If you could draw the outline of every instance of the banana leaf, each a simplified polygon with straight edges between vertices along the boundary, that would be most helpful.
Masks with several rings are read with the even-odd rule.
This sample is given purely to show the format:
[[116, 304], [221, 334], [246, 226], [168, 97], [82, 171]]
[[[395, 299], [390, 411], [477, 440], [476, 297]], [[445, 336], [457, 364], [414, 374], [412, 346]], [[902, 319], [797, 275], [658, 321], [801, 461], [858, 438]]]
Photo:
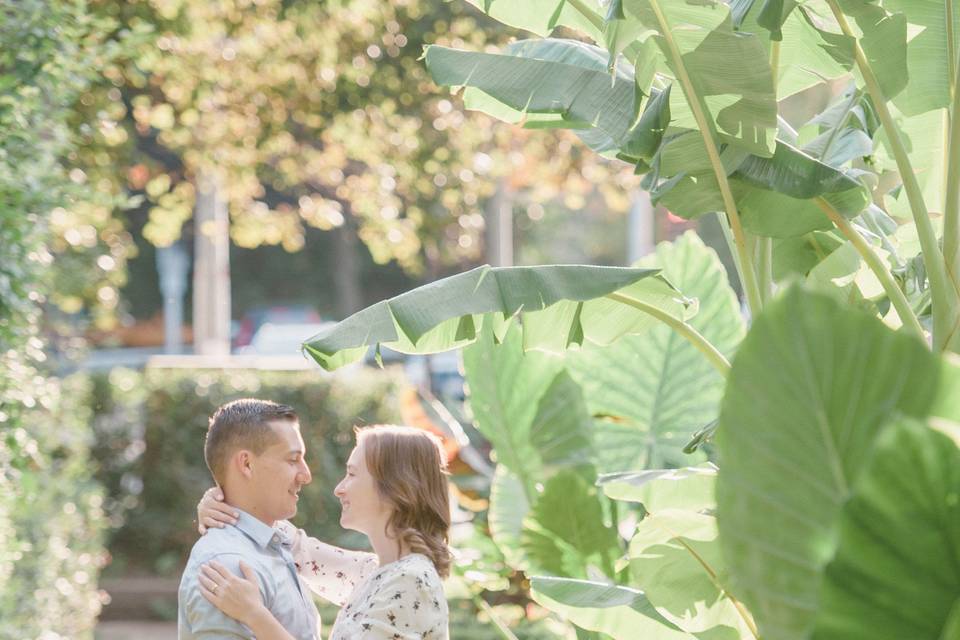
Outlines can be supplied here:
[[464, 346], [475, 341], [484, 322], [492, 323], [497, 338], [501, 339], [514, 316], [522, 318], [524, 348], [559, 351], [585, 342], [608, 344], [622, 335], [642, 332], [657, 323], [649, 314], [603, 296], [615, 292], [643, 302], [674, 318], [683, 319], [695, 313], [695, 303], [685, 298], [654, 269], [569, 265], [547, 265], [532, 267], [481, 267], [428, 284], [362, 310], [306, 341], [302, 349], [325, 369], [331, 370], [361, 359], [370, 346], [383, 345], [403, 353], [434, 353]]

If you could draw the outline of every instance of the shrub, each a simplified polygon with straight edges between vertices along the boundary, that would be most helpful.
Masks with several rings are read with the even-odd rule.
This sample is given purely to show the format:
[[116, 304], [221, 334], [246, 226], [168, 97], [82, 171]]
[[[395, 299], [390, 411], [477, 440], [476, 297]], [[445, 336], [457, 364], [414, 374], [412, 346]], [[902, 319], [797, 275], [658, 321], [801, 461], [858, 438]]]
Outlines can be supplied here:
[[22, 640], [26, 638], [89, 638], [102, 605], [97, 586], [98, 573], [104, 561], [103, 540], [106, 524], [102, 508], [104, 492], [92, 476], [90, 460], [91, 433], [89, 427], [91, 411], [85, 404], [89, 394], [89, 381], [77, 374], [63, 380], [52, 378], [44, 380], [41, 388], [43, 404], [24, 414], [21, 425], [9, 431], [0, 451], [7, 472], [0, 482], [4, 509], [0, 511], [0, 551], [0, 638]]
[[[107, 25], [92, 19], [83, 0], [0, 0], [0, 163], [0, 449], [0, 639], [89, 638], [100, 604], [96, 583], [102, 552], [102, 494], [89, 475], [89, 411], [81, 408], [87, 392], [82, 378], [50, 379], [44, 371], [46, 357], [40, 337], [41, 307], [63, 267], [54, 261], [49, 211], [62, 211], [81, 190], [81, 173], [70, 175], [61, 161], [72, 149], [71, 107], [103, 58]], [[82, 281], [94, 270], [75, 261], [69, 269]]]

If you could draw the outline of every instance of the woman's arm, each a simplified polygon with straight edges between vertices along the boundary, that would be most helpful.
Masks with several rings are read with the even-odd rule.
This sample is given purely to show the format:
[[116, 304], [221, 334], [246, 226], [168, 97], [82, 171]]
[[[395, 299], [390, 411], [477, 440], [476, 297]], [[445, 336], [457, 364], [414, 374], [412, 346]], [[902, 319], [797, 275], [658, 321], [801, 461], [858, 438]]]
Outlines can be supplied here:
[[243, 577], [237, 576], [221, 564], [215, 561], [204, 564], [199, 575], [200, 588], [202, 595], [224, 613], [247, 626], [254, 634], [257, 640], [297, 640], [289, 634], [263, 604], [255, 573], [242, 559], [239, 564]]
[[267, 609], [262, 606], [251, 614], [250, 619], [246, 624], [254, 634], [257, 640], [297, 640], [287, 632]]
[[234, 508], [224, 502], [224, 496], [222, 490], [217, 486], [213, 486], [205, 492], [197, 506], [197, 515], [198, 531], [202, 536], [210, 528], [221, 528], [228, 524], [235, 524], [239, 515]]
[[345, 549], [328, 544], [307, 534], [286, 521], [276, 523], [276, 528], [292, 543], [291, 551], [300, 576], [314, 593], [334, 604], [341, 606], [347, 601], [353, 590], [378, 568], [379, 562], [375, 554]]
[[[314, 593], [336, 605], [342, 606], [356, 587], [378, 568], [379, 562], [375, 554], [345, 549], [330, 545], [310, 536], [287, 521], [280, 521], [274, 526], [291, 542], [291, 550], [299, 575]], [[209, 528], [220, 527], [237, 522], [235, 509], [223, 501], [223, 494], [219, 487], [212, 487], [206, 491], [197, 506], [198, 528], [202, 535]]]

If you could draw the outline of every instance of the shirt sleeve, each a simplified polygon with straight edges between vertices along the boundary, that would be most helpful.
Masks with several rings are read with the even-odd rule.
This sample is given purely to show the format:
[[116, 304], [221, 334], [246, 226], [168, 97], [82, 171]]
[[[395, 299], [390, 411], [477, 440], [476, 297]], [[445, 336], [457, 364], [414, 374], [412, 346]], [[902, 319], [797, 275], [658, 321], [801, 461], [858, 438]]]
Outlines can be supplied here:
[[413, 568], [406, 568], [384, 577], [383, 583], [372, 593], [365, 606], [361, 606], [352, 616], [355, 628], [360, 634], [353, 636], [355, 640], [446, 640], [448, 627], [448, 610], [441, 584], [436, 574]]
[[276, 528], [292, 542], [291, 552], [299, 574], [310, 589], [319, 596], [338, 606], [342, 606], [348, 600], [354, 589], [378, 568], [379, 563], [376, 554], [349, 550], [330, 545], [310, 536], [285, 520], [276, 524]]
[[[196, 638], [206, 640], [234, 640], [238, 639], [252, 640], [256, 637], [249, 628], [222, 612], [202, 595], [199, 586], [198, 574], [200, 565], [198, 564], [190, 575], [185, 577], [179, 593], [180, 606], [187, 625]], [[236, 575], [242, 575], [239, 565], [240, 556], [235, 554], [220, 554], [212, 557]], [[261, 571], [255, 569], [260, 586], [261, 596], [267, 603], [271, 597], [266, 587], [266, 583]]]

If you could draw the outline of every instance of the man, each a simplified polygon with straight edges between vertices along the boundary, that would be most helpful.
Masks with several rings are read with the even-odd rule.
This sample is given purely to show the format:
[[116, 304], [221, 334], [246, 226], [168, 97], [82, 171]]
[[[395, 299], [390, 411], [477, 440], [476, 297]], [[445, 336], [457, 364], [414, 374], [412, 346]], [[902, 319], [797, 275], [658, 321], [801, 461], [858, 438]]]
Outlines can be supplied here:
[[307, 589], [297, 575], [288, 540], [274, 527], [275, 523], [296, 515], [299, 490], [313, 479], [305, 461], [305, 446], [300, 433], [298, 416], [291, 407], [257, 399], [241, 399], [220, 406], [210, 419], [204, 452], [206, 462], [216, 482], [222, 489], [227, 503], [234, 507], [238, 517], [236, 524], [210, 530], [194, 545], [180, 584], [178, 599], [179, 640], [250, 639], [254, 637], [248, 628], [222, 613], [202, 595], [199, 582], [200, 565], [215, 560], [240, 576], [240, 559], [253, 568], [265, 604], [287, 631], [299, 640], [318, 640], [319, 615]]

